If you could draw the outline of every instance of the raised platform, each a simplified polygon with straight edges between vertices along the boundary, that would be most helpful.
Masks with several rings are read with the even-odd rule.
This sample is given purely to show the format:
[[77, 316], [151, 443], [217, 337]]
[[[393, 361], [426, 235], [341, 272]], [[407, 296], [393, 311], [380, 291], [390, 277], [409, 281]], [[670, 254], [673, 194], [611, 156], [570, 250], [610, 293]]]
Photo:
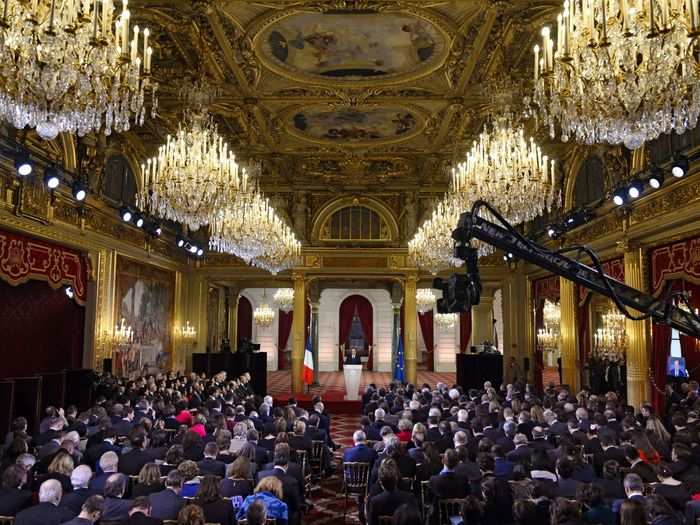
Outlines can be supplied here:
[[[347, 401], [343, 399], [345, 392], [343, 372], [319, 372], [319, 386], [305, 387], [305, 394], [295, 396], [300, 406], [304, 408], [310, 408], [310, 402], [313, 396], [321, 395], [327, 408], [331, 413], [340, 414], [361, 414], [361, 401]], [[274, 397], [276, 403], [285, 404], [291, 395], [291, 371], [273, 371], [268, 373], [267, 384], [267, 392]], [[440, 381], [450, 385], [456, 382], [456, 373], [443, 373], [423, 371], [418, 371], [418, 384], [426, 383], [433, 386]], [[361, 374], [360, 393], [364, 392], [368, 384], [373, 383], [379, 386], [388, 384], [391, 380], [391, 374], [387, 372], [376, 372], [366, 371]]]

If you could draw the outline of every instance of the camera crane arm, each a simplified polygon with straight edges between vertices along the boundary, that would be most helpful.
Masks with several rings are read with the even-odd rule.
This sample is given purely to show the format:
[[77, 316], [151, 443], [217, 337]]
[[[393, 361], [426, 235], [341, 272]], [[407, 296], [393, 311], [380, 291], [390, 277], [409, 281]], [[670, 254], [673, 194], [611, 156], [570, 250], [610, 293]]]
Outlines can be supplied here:
[[[457, 228], [453, 232], [452, 236], [455, 241], [455, 255], [467, 262], [468, 272], [476, 272], [476, 257], [469, 257], [469, 252], [474, 253], [476, 249], [469, 247], [469, 241], [474, 238], [491, 245], [539, 267], [586, 287], [592, 291], [612, 299], [618, 307], [628, 318], [641, 319], [652, 318], [655, 322], [667, 324], [685, 334], [700, 339], [700, 318], [690, 311], [682, 309], [673, 304], [667, 295], [658, 299], [624, 284], [604, 274], [595, 254], [585, 247], [573, 247], [565, 251], [577, 250], [592, 257], [597, 268], [594, 268], [554, 251], [549, 250], [527, 239], [514, 229], [489, 205], [482, 201], [476, 201], [471, 211], [461, 214]], [[498, 225], [479, 216], [477, 212], [480, 207], [485, 207], [506, 227]], [[634, 316], [624, 307], [628, 307], [643, 313], [638, 318]], [[681, 296], [683, 301], [688, 302], [685, 297]]]

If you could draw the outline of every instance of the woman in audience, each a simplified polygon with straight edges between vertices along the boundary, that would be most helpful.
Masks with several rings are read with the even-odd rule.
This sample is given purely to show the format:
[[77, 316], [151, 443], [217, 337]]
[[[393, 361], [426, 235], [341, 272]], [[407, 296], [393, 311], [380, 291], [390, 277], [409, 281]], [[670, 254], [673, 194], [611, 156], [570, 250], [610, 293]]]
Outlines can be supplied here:
[[601, 488], [603, 499], [608, 503], [618, 499], [626, 498], [620, 475], [619, 464], [616, 460], [608, 460], [604, 462], [602, 469], [602, 478], [595, 481], [595, 484]]
[[254, 502], [258, 501], [262, 502], [267, 510], [267, 519], [276, 519], [276, 525], [288, 525], [288, 507], [282, 500], [282, 483], [278, 478], [271, 476], [262, 478], [255, 488], [255, 492], [246, 498], [238, 509], [236, 516], [238, 520], [245, 518], [248, 507]]
[[178, 466], [177, 470], [183, 477], [184, 482], [182, 487], [181, 496], [185, 498], [191, 498], [195, 496], [199, 487], [199, 478], [198, 480], [199, 470], [197, 465], [194, 461], [185, 460]]
[[179, 512], [177, 518], [177, 525], [205, 525], [206, 521], [204, 513], [200, 506], [193, 504], [187, 504]]
[[218, 477], [211, 475], [207, 475], [202, 478], [195, 498], [194, 503], [200, 506], [203, 510], [207, 524], [216, 523], [222, 525], [235, 525], [235, 517], [231, 501], [225, 499], [219, 494], [218, 485]]
[[205, 416], [201, 413], [194, 417], [194, 423], [190, 430], [190, 431], [196, 433], [203, 440], [207, 434], [205, 426], [207, 424], [207, 420]]
[[658, 465], [661, 461], [661, 456], [657, 450], [652, 445], [645, 431], [636, 431], [632, 433], [632, 439], [634, 447], [636, 448], [639, 454], [639, 458], [644, 462], [653, 465]]
[[219, 454], [216, 459], [228, 465], [236, 459], [234, 454], [230, 450], [232, 435], [228, 429], [217, 430], [215, 441], [219, 450]]
[[648, 525], [644, 504], [637, 500], [631, 499], [625, 499], [620, 506], [619, 519], [620, 525]]
[[72, 491], [71, 477], [74, 467], [74, 461], [70, 454], [61, 448], [50, 463], [47, 470], [47, 474], [38, 478], [38, 482], [41, 483], [49, 479], [55, 479], [60, 482], [64, 494]]
[[583, 521], [592, 524], [611, 525], [615, 525], [616, 521], [616, 517], [610, 506], [605, 504], [602, 490], [599, 486], [591, 484], [582, 484], [577, 491], [577, 500], [583, 504], [584, 510], [582, 515]]
[[239, 450], [238, 456], [243, 457], [249, 460], [250, 464], [250, 470], [248, 478], [255, 479], [255, 475], [258, 469], [258, 467], [255, 461], [256, 453], [256, 449], [255, 445], [247, 441], [244, 446]]
[[654, 494], [645, 498], [645, 505], [647, 514], [651, 525], [681, 525], [678, 517], [665, 498], [659, 495]]
[[410, 420], [406, 419], [401, 419], [398, 423], [398, 427], [399, 431], [396, 435], [401, 443], [410, 443], [412, 436], [412, 424]]
[[140, 471], [138, 478], [131, 491], [131, 497], [134, 498], [142, 496], [149, 496], [149, 495], [163, 490], [164, 486], [161, 480], [161, 468], [155, 463], [146, 463]]
[[227, 477], [220, 482], [219, 487], [220, 494], [224, 497], [233, 498], [244, 498], [253, 493], [254, 488], [252, 478], [249, 478], [250, 470], [250, 459], [240, 456], [228, 468], [227, 473]]
[[581, 525], [584, 523], [581, 519], [581, 508], [578, 502], [573, 501], [563, 498], [555, 498], [550, 507], [551, 525]]
[[177, 469], [178, 465], [184, 461], [184, 453], [183, 449], [181, 445], [172, 445], [166, 453], [165, 458], [165, 462], [159, 465], [161, 476], [166, 476], [171, 471]]
[[674, 478], [673, 473], [667, 465], [663, 464], [657, 467], [657, 476], [660, 482], [651, 484], [653, 493], [664, 497], [671, 506], [677, 511], [684, 511], [686, 503], [690, 500], [690, 494], [686, 484]]
[[660, 454], [664, 459], [669, 460], [670, 458], [670, 452], [669, 445], [671, 442], [671, 436], [664, 426], [662, 420], [657, 416], [652, 414], [647, 418], [645, 427], [647, 436], [651, 444]]
[[246, 438], [247, 428], [246, 424], [241, 422], [237, 422], [234, 426], [232, 431], [233, 435], [229, 449], [232, 454], [238, 454], [243, 447], [247, 442]]

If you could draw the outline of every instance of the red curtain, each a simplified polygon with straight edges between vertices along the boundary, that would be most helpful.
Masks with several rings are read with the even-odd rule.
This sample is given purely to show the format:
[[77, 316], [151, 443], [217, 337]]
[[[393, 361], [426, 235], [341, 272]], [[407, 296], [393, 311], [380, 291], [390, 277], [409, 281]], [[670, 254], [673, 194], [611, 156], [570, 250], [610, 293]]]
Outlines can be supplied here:
[[[700, 341], [693, 337], [680, 334], [680, 341], [682, 354], [686, 361], [686, 367], [690, 374], [690, 379], [696, 379], [700, 378]], [[700, 286], [686, 281], [675, 281], [673, 288], [675, 289], [685, 291], [688, 295], [689, 302], [693, 310], [700, 309]]]
[[[358, 295], [353, 295], [348, 297], [341, 303], [339, 311], [339, 344], [347, 347], [347, 343], [354, 314], [357, 311], [362, 327], [365, 339], [366, 345], [373, 345], [373, 309], [371, 304], [365, 297]], [[339, 351], [339, 370], [343, 369], [344, 355]], [[371, 354], [367, 364], [368, 370], [372, 370], [373, 357]]]
[[[240, 296], [238, 303], [237, 318], [237, 333], [236, 331], [238, 342], [243, 338], [252, 339], [253, 315], [251, 302], [244, 296]], [[233, 343], [237, 349], [237, 341]]]
[[418, 314], [418, 320], [425, 345], [428, 353], [426, 365], [429, 371], [434, 371], [434, 334], [433, 311], [431, 310], [427, 312]]
[[0, 362], [0, 377], [16, 377], [61, 370], [67, 368], [81, 368], [82, 362], [85, 309], [67, 297], [63, 288], [55, 290], [40, 281], [32, 281], [13, 287], [0, 279], [0, 327], [2, 355]]
[[660, 414], [665, 410], [665, 398], [664, 391], [666, 384], [666, 362], [670, 352], [671, 334], [671, 328], [667, 325], [654, 323], [652, 326], [652, 353], [650, 365], [653, 371], [654, 383], [651, 388], [652, 400], [651, 400], [656, 412]]
[[285, 358], [286, 354], [285, 351], [291, 331], [293, 320], [293, 311], [286, 312], [278, 309], [278, 369], [282, 370], [286, 368], [288, 363], [287, 363]]
[[472, 324], [471, 310], [467, 312], [461, 312], [459, 316], [460, 320], [460, 332], [459, 349], [460, 353], [464, 353], [468, 351], [468, 348], [471, 336]]

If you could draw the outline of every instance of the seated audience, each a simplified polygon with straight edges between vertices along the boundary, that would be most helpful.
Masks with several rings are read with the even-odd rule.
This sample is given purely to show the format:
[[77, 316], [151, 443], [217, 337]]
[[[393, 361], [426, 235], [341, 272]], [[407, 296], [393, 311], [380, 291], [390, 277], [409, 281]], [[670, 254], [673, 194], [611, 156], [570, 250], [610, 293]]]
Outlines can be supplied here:
[[0, 489], [0, 516], [14, 516], [20, 511], [31, 505], [32, 499], [32, 492], [25, 489], [27, 478], [27, 473], [23, 467], [15, 464], [6, 468], [2, 476], [2, 486]]
[[91, 525], [101, 520], [104, 506], [104, 498], [99, 495], [92, 495], [86, 499], [75, 518], [65, 523], [65, 525]]
[[61, 502], [61, 506], [66, 507], [73, 511], [75, 514], [79, 514], [83, 505], [87, 499], [92, 493], [88, 487], [92, 476], [92, 472], [89, 466], [85, 465], [80, 465], [73, 470], [70, 478], [73, 490], [69, 493], [64, 493]]
[[125, 475], [118, 473], [110, 475], [105, 484], [104, 489], [104, 504], [102, 514], [102, 519], [108, 521], [119, 521], [127, 518], [132, 501], [124, 498], [127, 487], [127, 479]]
[[33, 506], [21, 511], [16, 515], [14, 525], [56, 525], [70, 520], [74, 517], [74, 513], [70, 509], [59, 506], [62, 495], [62, 490], [60, 482], [54, 479], [50, 479], [43, 482], [39, 488], [38, 499], [38, 505]]
[[161, 520], [172, 520], [177, 519], [178, 514], [184, 505], [185, 501], [181, 496], [183, 481], [183, 476], [179, 471], [175, 470], [168, 473], [165, 483], [165, 489], [159, 492], [149, 495], [149, 501], [151, 505], [151, 516]]
[[205, 516], [206, 523], [210, 524], [214, 523], [222, 525], [235, 525], [235, 517], [232, 502], [221, 497], [218, 490], [218, 478], [213, 475], [206, 475], [201, 480], [194, 503], [202, 508]]
[[367, 521], [368, 525], [379, 525], [379, 516], [391, 516], [396, 509], [404, 504], [415, 505], [415, 498], [412, 493], [398, 489], [399, 475], [400, 473], [398, 467], [393, 458], [386, 458], [381, 464], [378, 471], [379, 484], [381, 488], [381, 492], [369, 498], [367, 508]]
[[267, 518], [276, 520], [277, 525], [288, 525], [288, 508], [282, 499], [282, 484], [278, 478], [272, 476], [268, 476], [260, 480], [255, 489], [254, 494], [247, 496], [238, 509], [236, 516], [239, 520], [246, 516], [248, 507], [255, 502], [260, 502], [265, 506]]
[[135, 483], [132, 488], [131, 493], [132, 498], [135, 498], [149, 495], [160, 491], [164, 488], [163, 483], [161, 480], [161, 471], [159, 465], [155, 463], [146, 463], [141, 469]]
[[151, 516], [151, 505], [149, 499], [143, 496], [134, 498], [129, 511], [129, 517], [122, 522], [126, 525], [162, 525], [162, 520], [155, 518]]

